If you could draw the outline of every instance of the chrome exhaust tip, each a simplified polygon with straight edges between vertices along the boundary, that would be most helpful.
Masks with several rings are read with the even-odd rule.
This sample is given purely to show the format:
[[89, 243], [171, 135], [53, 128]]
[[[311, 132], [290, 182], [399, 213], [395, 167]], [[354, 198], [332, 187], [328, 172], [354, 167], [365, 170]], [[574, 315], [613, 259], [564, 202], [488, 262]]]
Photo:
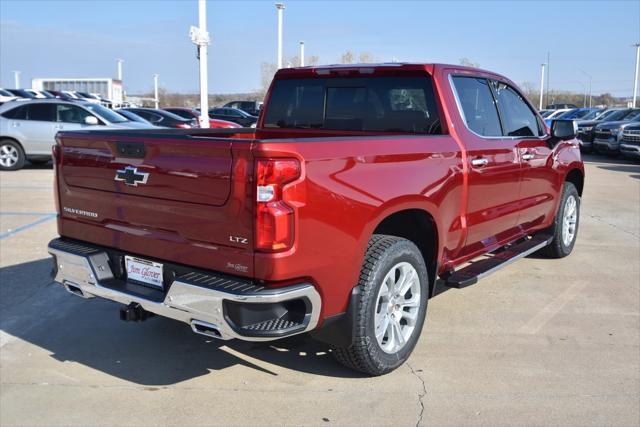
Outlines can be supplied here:
[[82, 289], [78, 286], [67, 282], [62, 286], [70, 293], [85, 299], [93, 298], [95, 296], [86, 293], [82, 291]]
[[221, 339], [222, 336], [217, 326], [209, 323], [197, 320], [192, 320], [190, 324], [193, 332], [210, 337]]

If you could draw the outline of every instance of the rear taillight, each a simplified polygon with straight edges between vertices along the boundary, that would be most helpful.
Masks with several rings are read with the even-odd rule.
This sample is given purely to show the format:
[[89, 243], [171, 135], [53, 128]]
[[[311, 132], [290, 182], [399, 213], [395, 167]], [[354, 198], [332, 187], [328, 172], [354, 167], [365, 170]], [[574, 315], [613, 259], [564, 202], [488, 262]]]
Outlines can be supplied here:
[[295, 224], [295, 213], [292, 207], [286, 203], [288, 199], [286, 186], [300, 177], [301, 173], [300, 162], [296, 159], [257, 159], [256, 164], [256, 192], [257, 196], [256, 219], [256, 237], [255, 242], [257, 250], [269, 252], [283, 251], [291, 248], [294, 242]]
[[61, 165], [63, 157], [62, 143], [61, 140], [57, 134], [55, 137], [56, 144], [52, 146], [52, 162], [55, 170], [56, 167]]

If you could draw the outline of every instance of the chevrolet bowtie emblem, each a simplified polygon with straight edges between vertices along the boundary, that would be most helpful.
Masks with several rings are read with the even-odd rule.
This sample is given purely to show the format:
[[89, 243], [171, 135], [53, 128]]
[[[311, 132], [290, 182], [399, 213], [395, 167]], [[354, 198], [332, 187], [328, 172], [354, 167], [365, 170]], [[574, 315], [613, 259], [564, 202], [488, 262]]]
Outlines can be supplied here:
[[128, 166], [123, 169], [116, 172], [115, 180], [125, 182], [126, 185], [132, 186], [136, 186], [139, 184], [144, 184], [148, 181], [149, 173], [141, 172], [138, 171], [136, 167]]

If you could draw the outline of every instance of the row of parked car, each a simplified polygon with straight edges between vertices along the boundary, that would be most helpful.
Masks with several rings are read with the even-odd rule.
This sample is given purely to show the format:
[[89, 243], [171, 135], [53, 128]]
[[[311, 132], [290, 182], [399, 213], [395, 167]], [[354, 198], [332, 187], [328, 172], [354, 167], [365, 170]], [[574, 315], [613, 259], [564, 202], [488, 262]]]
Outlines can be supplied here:
[[102, 105], [106, 107], [113, 107], [113, 102], [104, 98], [99, 93], [90, 93], [75, 91], [40, 90], [30, 89], [8, 89], [0, 88], [0, 105], [3, 103], [16, 100], [43, 99], [60, 99], [68, 101], [80, 101], [93, 103]]
[[[22, 168], [27, 161], [37, 164], [49, 161], [51, 157], [51, 148], [55, 143], [55, 136], [58, 131], [100, 129], [178, 128], [186, 129], [199, 127], [200, 112], [190, 108], [178, 107], [159, 109], [131, 107], [113, 110], [97, 103], [86, 100], [68, 100], [61, 98], [21, 98], [0, 104], [0, 170], [16, 170]], [[210, 108], [209, 117], [209, 128], [230, 128], [255, 127], [258, 118], [244, 111], [230, 107]]]
[[568, 106], [562, 106], [565, 108], [547, 109], [540, 112], [548, 126], [552, 120], [559, 119], [576, 120], [581, 150], [586, 153], [594, 152], [613, 156], [622, 155], [629, 158], [640, 159], [640, 136], [638, 132], [640, 121], [640, 108], [580, 108]]

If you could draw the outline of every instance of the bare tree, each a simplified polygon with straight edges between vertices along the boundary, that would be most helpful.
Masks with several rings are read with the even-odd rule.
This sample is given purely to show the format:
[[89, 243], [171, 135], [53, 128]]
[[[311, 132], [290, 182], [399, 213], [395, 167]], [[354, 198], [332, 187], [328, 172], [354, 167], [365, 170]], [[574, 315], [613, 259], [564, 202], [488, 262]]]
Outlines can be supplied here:
[[340, 62], [342, 64], [352, 64], [354, 61], [354, 55], [352, 51], [346, 51], [345, 53], [341, 55]]
[[479, 68], [481, 64], [474, 62], [468, 58], [464, 57], [459, 60], [459, 64], [465, 66], [477, 68]]
[[366, 63], [370, 63], [374, 62], [372, 55], [368, 52], [363, 52], [359, 54], [359, 63], [365, 64]]
[[264, 62], [261, 65], [261, 87], [257, 92], [258, 98], [263, 99], [275, 74], [277, 70], [277, 64]]
[[525, 94], [529, 93], [533, 93], [537, 90], [535, 90], [535, 85], [531, 82], [527, 81], [520, 83], [520, 87]]

